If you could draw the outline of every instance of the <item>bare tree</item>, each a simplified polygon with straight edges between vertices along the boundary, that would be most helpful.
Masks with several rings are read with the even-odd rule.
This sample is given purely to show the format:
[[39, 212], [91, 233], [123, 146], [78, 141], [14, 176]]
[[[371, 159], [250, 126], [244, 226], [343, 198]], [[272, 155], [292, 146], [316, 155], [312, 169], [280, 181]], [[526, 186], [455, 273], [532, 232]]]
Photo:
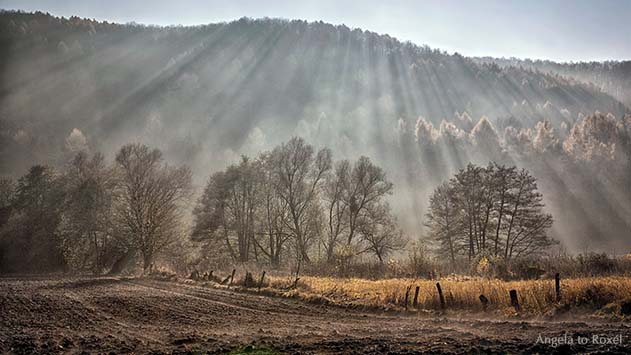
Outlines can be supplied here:
[[507, 213], [508, 201], [510, 198], [510, 194], [515, 184], [517, 171], [516, 167], [507, 167], [503, 165], [499, 165], [495, 164], [495, 170], [492, 179], [493, 190], [496, 194], [495, 207], [497, 214], [497, 219], [495, 224], [496, 228], [493, 240], [494, 244], [493, 253], [496, 257], [499, 253], [500, 249], [500, 232], [503, 225], [503, 219]]
[[366, 217], [372, 207], [373, 209], [381, 200], [385, 196], [392, 193], [393, 184], [387, 180], [385, 172], [379, 167], [373, 164], [368, 157], [362, 156], [358, 160], [354, 165], [350, 173], [349, 177], [345, 179], [346, 184], [342, 196], [342, 200], [348, 210], [347, 216], [348, 220], [348, 231], [346, 245], [350, 246], [353, 242], [358, 230], [362, 227], [361, 223], [369, 223], [370, 219]]
[[249, 258], [254, 239], [255, 213], [258, 203], [257, 189], [259, 179], [255, 176], [259, 173], [247, 157], [242, 157], [241, 163], [236, 166], [230, 166], [226, 171], [225, 175], [227, 182], [224, 186], [227, 190], [223, 219], [227, 223], [226, 227], [235, 234], [237, 247], [237, 261], [242, 262], [247, 262]]
[[435, 189], [430, 198], [429, 212], [426, 215], [426, 220], [425, 225], [429, 228], [431, 237], [440, 243], [439, 252], [448, 256], [452, 266], [455, 265], [456, 256], [465, 245], [463, 245], [462, 234], [463, 222], [462, 215], [454, 195], [454, 191], [448, 183], [443, 183]]
[[268, 259], [275, 268], [280, 265], [281, 257], [291, 233], [289, 228], [291, 219], [287, 202], [279, 196], [275, 180], [274, 164], [269, 154], [265, 154], [255, 161], [251, 161], [246, 157], [242, 157], [241, 164], [229, 166], [225, 171], [213, 174], [207, 184], [203, 194], [194, 210], [194, 220], [193, 239], [199, 241], [222, 240], [234, 261], [247, 262], [252, 255], [257, 261], [260, 255]]
[[393, 252], [405, 248], [406, 242], [402, 230], [398, 227], [396, 219], [390, 212], [390, 206], [386, 203], [382, 203], [370, 209], [365, 217], [368, 220], [361, 224], [360, 231], [363, 243], [365, 246], [365, 251], [373, 253], [383, 265], [384, 259]]
[[191, 188], [191, 173], [187, 166], [176, 168], [163, 163], [161, 151], [139, 144], [129, 144], [122, 147], [116, 157], [117, 166], [121, 174], [121, 192], [117, 197], [117, 203], [116, 216], [118, 232], [129, 240], [140, 253], [143, 260], [143, 268], [145, 272], [152, 267], [156, 254], [175, 241], [183, 232], [182, 219], [183, 221], [184, 204], [188, 200]]
[[[523, 169], [517, 173], [516, 167], [507, 167], [493, 164], [484, 169], [469, 163], [466, 169], [462, 169], [449, 182], [438, 187], [431, 196], [427, 222], [430, 232], [440, 243], [440, 251], [450, 256], [453, 264], [458, 253], [462, 249], [467, 250], [469, 259], [483, 253], [503, 256], [505, 259], [538, 253], [555, 242], [545, 234], [552, 224], [552, 216], [543, 212], [543, 196], [537, 190], [536, 179]], [[493, 245], [487, 244], [487, 239], [493, 241]]]
[[455, 177], [450, 180], [450, 185], [453, 189], [453, 195], [457, 200], [456, 204], [465, 211], [463, 215], [466, 231], [467, 229], [468, 251], [468, 257], [470, 261], [473, 257], [476, 249], [475, 246], [476, 235], [475, 230], [475, 221], [477, 201], [480, 201], [476, 195], [477, 189], [470, 189], [479, 179], [479, 174], [470, 163], [466, 170], [461, 170]]
[[348, 186], [348, 180], [351, 168], [348, 160], [344, 160], [336, 163], [334, 172], [328, 175], [324, 188], [323, 199], [327, 222], [326, 232], [323, 241], [327, 261], [331, 262], [335, 255], [335, 249], [338, 244], [343, 233], [347, 232], [348, 228], [348, 206], [343, 201], [343, 196], [346, 186]]
[[522, 256], [536, 253], [553, 244], [553, 241], [547, 237], [546, 232], [552, 225], [553, 221], [552, 216], [542, 212], [543, 204], [543, 195], [537, 191], [536, 179], [532, 176], [523, 168], [516, 176], [516, 191], [509, 198], [509, 204], [510, 208], [508, 216], [508, 225], [505, 240], [506, 241], [504, 258], [509, 259], [515, 256]]
[[[290, 216], [288, 206], [285, 200], [279, 197], [277, 193], [272, 179], [274, 178], [273, 163], [270, 158], [270, 154], [262, 154], [259, 160], [261, 167], [260, 171], [261, 187], [262, 211], [260, 212], [261, 234], [266, 237], [267, 243], [256, 243], [261, 250], [269, 259], [272, 266], [276, 268], [280, 266], [282, 256], [290, 236], [289, 230]], [[267, 247], [263, 246], [267, 244]]]
[[273, 150], [272, 154], [275, 188], [278, 195], [286, 204], [291, 218], [289, 228], [301, 259], [307, 262], [310, 260], [308, 250], [312, 240], [317, 236], [314, 230], [313, 210], [318, 201], [318, 193], [325, 175], [331, 168], [331, 152], [327, 149], [321, 149], [314, 157], [314, 149], [301, 138], [294, 138]]
[[[236, 261], [238, 257], [232, 245], [230, 232], [231, 228], [230, 222], [226, 215], [227, 201], [229, 197], [229, 189], [228, 184], [229, 180], [225, 172], [221, 171], [211, 175], [199, 200], [193, 211], [194, 220], [192, 234], [192, 240], [199, 242], [203, 241], [216, 246], [222, 245], [224, 246], [232, 259]], [[217, 246], [213, 250], [217, 251]]]
[[481, 183], [479, 186], [480, 192], [479, 196], [480, 200], [479, 209], [480, 207], [479, 217], [476, 222], [479, 233], [479, 250], [487, 250], [487, 240], [489, 235], [491, 235], [493, 229], [493, 223], [494, 219], [491, 218], [496, 204], [495, 197], [496, 199], [496, 192], [494, 184], [495, 165], [489, 164], [486, 168], [481, 170]]

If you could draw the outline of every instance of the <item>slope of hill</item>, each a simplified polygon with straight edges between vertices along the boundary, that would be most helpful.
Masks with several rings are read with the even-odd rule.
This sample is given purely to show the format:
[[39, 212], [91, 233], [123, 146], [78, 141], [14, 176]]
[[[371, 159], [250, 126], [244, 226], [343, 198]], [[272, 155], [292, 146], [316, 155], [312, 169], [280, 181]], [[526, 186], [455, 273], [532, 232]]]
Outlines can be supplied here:
[[469, 161], [512, 163], [534, 170], [556, 221], [554, 234], [572, 250], [631, 248], [626, 232], [631, 229], [631, 208], [629, 188], [629, 119], [625, 119], [628, 87], [610, 94], [596, 86], [584, 83], [581, 67], [562, 72], [476, 60], [396, 40], [390, 36], [318, 22], [242, 19], [234, 22], [191, 27], [156, 27], [114, 24], [78, 18], [63, 19], [40, 13], [2, 12], [0, 19], [0, 173], [15, 176], [37, 161], [61, 165], [74, 150], [84, 147], [110, 154], [123, 143], [136, 140], [161, 148], [169, 159], [190, 163], [199, 180], [243, 154], [254, 154], [298, 134], [315, 144], [330, 146], [341, 158], [367, 154], [385, 166], [398, 188], [393, 204], [412, 233], [422, 233], [423, 215], [429, 191]]
[[587, 84], [594, 85], [604, 92], [612, 96], [620, 101], [627, 107], [631, 107], [631, 60], [621, 61], [593, 62], [563, 63], [558, 63], [549, 61], [509, 58], [495, 58], [486, 57], [482, 58], [474, 58], [475, 61], [482, 64], [496, 64], [503, 67], [513, 66], [537, 70], [548, 73], [552, 73], [574, 78]]

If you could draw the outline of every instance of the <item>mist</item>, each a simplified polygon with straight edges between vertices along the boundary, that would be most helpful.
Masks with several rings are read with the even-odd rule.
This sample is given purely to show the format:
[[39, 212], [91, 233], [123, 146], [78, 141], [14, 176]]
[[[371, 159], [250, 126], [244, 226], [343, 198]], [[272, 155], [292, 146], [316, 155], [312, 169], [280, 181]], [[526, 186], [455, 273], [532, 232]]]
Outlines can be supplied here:
[[[162, 150], [167, 161], [190, 166], [198, 191], [210, 174], [239, 161], [242, 154], [254, 156], [298, 135], [317, 148], [330, 147], [336, 159], [355, 159], [364, 154], [382, 166], [396, 187], [389, 201], [408, 236], [425, 236], [424, 219], [428, 198], [435, 187], [471, 162], [484, 166], [492, 161], [528, 168], [537, 179], [548, 209], [555, 217], [551, 235], [572, 253], [590, 250], [614, 253], [631, 249], [631, 193], [629, 96], [624, 84], [600, 83], [593, 69], [559, 64], [542, 66], [464, 57], [367, 31], [317, 22], [244, 18], [233, 22], [194, 26], [147, 26], [132, 24], [123, 25], [76, 18], [58, 18], [43, 14], [3, 12], [0, 18], [2, 57], [0, 61], [0, 173], [15, 179], [36, 163], [64, 166], [77, 151], [103, 152], [110, 160], [123, 144], [136, 141]], [[622, 64], [598, 67], [600, 71], [618, 70]]]

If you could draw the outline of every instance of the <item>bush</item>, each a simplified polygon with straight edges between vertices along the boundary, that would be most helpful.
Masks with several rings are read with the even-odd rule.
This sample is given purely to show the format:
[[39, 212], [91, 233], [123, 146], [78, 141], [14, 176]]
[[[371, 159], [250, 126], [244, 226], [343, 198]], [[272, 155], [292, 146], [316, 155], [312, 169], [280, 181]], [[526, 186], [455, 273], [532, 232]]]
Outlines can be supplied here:
[[576, 257], [583, 272], [589, 275], [601, 275], [610, 274], [616, 271], [616, 264], [614, 260], [604, 253], [600, 254], [596, 253], [589, 253], [587, 254], [580, 254]]
[[538, 279], [545, 275], [547, 271], [544, 266], [539, 259], [535, 258], [518, 258], [510, 261], [508, 271], [509, 277], [512, 279], [528, 280], [531, 279]]

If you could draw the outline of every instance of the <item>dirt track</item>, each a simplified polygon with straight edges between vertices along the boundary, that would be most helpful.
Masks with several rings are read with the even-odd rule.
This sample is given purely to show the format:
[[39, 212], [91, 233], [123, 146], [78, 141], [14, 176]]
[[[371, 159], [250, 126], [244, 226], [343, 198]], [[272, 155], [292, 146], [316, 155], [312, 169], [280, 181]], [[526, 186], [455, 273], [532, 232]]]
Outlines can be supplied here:
[[[37, 353], [192, 353], [226, 353], [237, 347], [250, 345], [272, 349], [280, 353], [320, 354], [377, 353], [399, 354], [430, 353], [436, 354], [503, 353], [549, 354], [590, 353], [631, 353], [631, 325], [627, 323], [542, 322], [502, 321], [367, 313], [282, 299], [145, 279], [92, 278], [54, 279], [44, 278], [0, 278], [0, 353], [32, 354]], [[586, 345], [575, 344], [556, 346], [537, 343], [537, 337], [563, 336], [564, 332], [575, 341], [581, 336], [590, 338]], [[608, 337], [623, 335], [622, 345], [593, 344], [592, 335]]]

